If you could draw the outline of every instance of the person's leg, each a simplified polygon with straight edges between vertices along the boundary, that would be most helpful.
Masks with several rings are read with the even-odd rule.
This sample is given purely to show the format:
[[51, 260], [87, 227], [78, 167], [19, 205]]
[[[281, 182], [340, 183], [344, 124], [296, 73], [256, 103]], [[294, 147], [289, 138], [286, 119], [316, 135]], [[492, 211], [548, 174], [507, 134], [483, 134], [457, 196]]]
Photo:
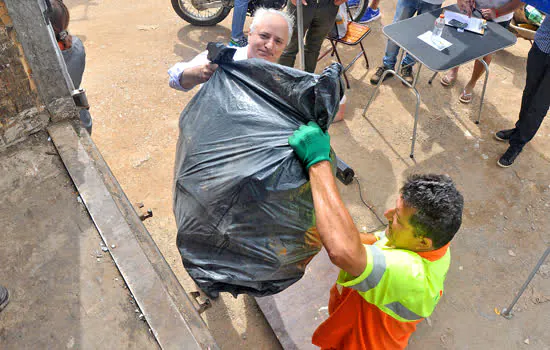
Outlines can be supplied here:
[[358, 21], [360, 23], [366, 23], [370, 22], [379, 18], [381, 14], [380, 15], [379, 4], [380, 0], [373, 0], [363, 15]]
[[[389, 39], [386, 46], [385, 55], [383, 58], [383, 65], [377, 68], [376, 72], [371, 76], [370, 80], [370, 84], [377, 85], [385, 71], [389, 69], [394, 69], [397, 58], [399, 51], [399, 46]], [[412, 17], [416, 11], [416, 4], [418, 0], [398, 0], [394, 17], [393, 23]], [[385, 80], [391, 77], [391, 75], [387, 74], [384, 80]]]
[[[471, 100], [472, 93], [478, 80], [482, 76], [485, 71], [485, 69], [482, 63], [476, 60], [474, 64], [474, 68], [470, 80], [464, 88], [463, 90], [462, 97], [466, 97], [469, 96], [469, 100]], [[492, 55], [488, 55], [483, 58], [487, 65], [491, 65], [490, 64], [492, 60]], [[505, 21], [501, 22], [498, 22], [498, 24], [507, 29], [509, 25], [510, 21]], [[468, 100], [468, 98], [465, 99]]]
[[[541, 59], [536, 57], [539, 53], [538, 47], [534, 43], [529, 51], [526, 69], [527, 74], [526, 83], [523, 92], [521, 105], [519, 114], [519, 118], [513, 129], [507, 129], [501, 130], [495, 133], [495, 138], [500, 141], [508, 142], [512, 145], [523, 147], [524, 143], [521, 139], [519, 132], [520, 124], [520, 120], [525, 119], [525, 117], [529, 107], [532, 103], [537, 87], [539, 84], [539, 78], [542, 79], [542, 75], [536, 74], [535, 76], [536, 71], [533, 69], [542, 69]], [[515, 133], [516, 135], [513, 141], [510, 141]]]
[[[416, 61], [415, 62], [414, 58], [407, 53], [403, 59], [401, 63], [400, 75], [410, 84], [412, 84], [414, 80], [413, 72], [412, 68]], [[437, 9], [441, 7], [441, 5], [436, 5], [427, 3], [421, 0], [416, 0], [414, 11], [418, 15], [423, 14], [421, 13], [432, 11]]]
[[[477, 60], [476, 59], [470, 80], [465, 86], [461, 95], [461, 101], [465, 102], [466, 101], [471, 101], [472, 97], [472, 93], [475, 86], [480, 77], [482, 76], [485, 71], [485, 69], [482, 63]], [[492, 55], [488, 55], [482, 58], [486, 63], [488, 65], [492, 62]]]
[[[290, 67], [294, 67], [295, 62], [297, 53], [299, 49], [298, 44], [298, 35], [296, 15], [296, 8], [290, 0], [289, 0], [287, 4], [287, 10], [290, 15], [294, 18], [294, 25], [293, 29], [292, 36], [288, 44], [280, 58], [278, 63], [282, 65]], [[309, 27], [313, 16], [312, 6], [314, 6], [313, 2], [308, 4], [308, 6], [303, 6], [303, 22], [304, 36]]]
[[498, 164], [504, 167], [510, 166], [526, 144], [534, 137], [547, 113], [550, 105], [550, 99], [547, 98], [550, 93], [550, 55], [544, 53], [534, 44], [529, 53], [527, 63], [527, 73], [526, 84], [524, 89], [519, 117], [509, 141], [510, 146], [503, 156], [499, 159]]
[[333, 0], [320, 0], [325, 2], [323, 3], [317, 4], [317, 8], [315, 8], [311, 22], [306, 35], [304, 53], [305, 51], [305, 71], [312, 73], [315, 71], [316, 66], [322, 44], [328, 33], [333, 28], [338, 10], [338, 6], [334, 5]]
[[290, 67], [294, 67], [296, 56], [298, 52], [298, 42], [297, 37], [298, 39], [297, 23], [295, 15], [296, 13], [296, 9], [292, 3], [288, 0], [287, 7], [287, 11], [291, 14], [294, 19], [294, 24], [291, 38], [287, 46], [279, 59], [279, 64]]
[[522, 147], [534, 137], [544, 118], [548, 111], [550, 104], [550, 98], [547, 97], [550, 95], [550, 55], [544, 53], [534, 44], [529, 54], [527, 64], [527, 74], [526, 85], [524, 90], [519, 118], [516, 124], [516, 131], [510, 139], [510, 145], [516, 145]]
[[452, 86], [456, 81], [458, 75], [459, 69], [459, 67], [456, 67], [446, 72], [448, 73], [446, 73], [443, 77], [442, 75], [441, 81], [440, 79], [442, 85], [447, 86]]
[[[417, 0], [398, 0], [396, 7], [396, 11], [394, 16], [393, 23], [412, 17], [416, 11], [416, 6]], [[385, 55], [383, 59], [383, 66], [389, 69], [394, 69], [398, 54], [399, 50], [399, 46], [398, 46], [389, 39], [386, 46]]]
[[235, 0], [234, 3], [232, 23], [231, 39], [235, 42], [239, 43], [244, 38], [246, 39], [243, 31], [246, 18], [247, 11], [248, 5], [248, 0]]
[[416, 15], [421, 15], [421, 14], [437, 10], [441, 8], [443, 4], [433, 4], [425, 2], [421, 0], [418, 0], [417, 6], [417, 10]]
[[442, 85], [447, 86], [453, 86], [456, 81], [458, 74], [459, 70], [459, 66], [454, 68], [446, 72], [446, 74], [442, 76], [440, 81]]

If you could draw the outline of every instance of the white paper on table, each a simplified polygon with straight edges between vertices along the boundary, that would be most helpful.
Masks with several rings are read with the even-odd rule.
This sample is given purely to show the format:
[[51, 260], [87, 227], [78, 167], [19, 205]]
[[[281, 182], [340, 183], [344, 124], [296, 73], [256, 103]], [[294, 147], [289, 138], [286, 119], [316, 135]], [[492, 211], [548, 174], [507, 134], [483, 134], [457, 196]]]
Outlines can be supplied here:
[[438, 38], [439, 44], [434, 43], [432, 40], [432, 32], [428, 31], [423, 34], [419, 35], [418, 38], [434, 48], [439, 51], [441, 51], [451, 46], [453, 44], [448, 41], [442, 38], [442, 37]]
[[469, 17], [463, 14], [451, 11], [445, 11], [444, 14], [445, 24], [452, 27], [449, 22], [454, 19], [460, 22], [469, 24], [463, 29], [469, 31], [479, 34], [484, 34], [486, 21], [484, 19], [480, 18], [473, 17]]

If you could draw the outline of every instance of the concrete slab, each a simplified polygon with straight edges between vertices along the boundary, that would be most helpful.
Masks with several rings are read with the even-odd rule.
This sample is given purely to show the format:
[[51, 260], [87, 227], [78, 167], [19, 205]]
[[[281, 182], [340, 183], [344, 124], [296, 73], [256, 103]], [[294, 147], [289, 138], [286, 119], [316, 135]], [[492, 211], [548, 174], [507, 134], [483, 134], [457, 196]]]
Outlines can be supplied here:
[[122, 349], [155, 349], [159, 348], [146, 322], [139, 320], [140, 312], [125, 285], [109, 253], [103, 252], [100, 246], [101, 238], [82, 203], [78, 199], [78, 194], [47, 134], [42, 131], [0, 156], [0, 226], [2, 230], [2, 243], [0, 247], [0, 283], [11, 291], [11, 302], [0, 314], [0, 349], [74, 348], [91, 349], [99, 348]]
[[299, 281], [285, 290], [275, 295], [255, 299], [276, 335], [285, 350], [297, 350], [316, 349], [317, 347], [311, 344], [311, 336], [319, 324], [328, 318], [328, 302], [331, 288], [338, 275], [339, 270], [331, 262], [324, 248], [308, 265], [304, 277]]

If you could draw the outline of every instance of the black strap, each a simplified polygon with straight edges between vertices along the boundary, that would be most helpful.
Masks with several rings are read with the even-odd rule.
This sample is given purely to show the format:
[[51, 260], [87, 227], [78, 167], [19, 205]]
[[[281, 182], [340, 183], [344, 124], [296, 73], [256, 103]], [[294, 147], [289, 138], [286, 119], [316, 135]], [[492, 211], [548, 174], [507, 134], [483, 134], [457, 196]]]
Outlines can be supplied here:
[[208, 60], [214, 63], [224, 63], [233, 61], [233, 57], [236, 51], [236, 48], [227, 47], [225, 44], [218, 42], [209, 42], [207, 46], [208, 55], [207, 56]]

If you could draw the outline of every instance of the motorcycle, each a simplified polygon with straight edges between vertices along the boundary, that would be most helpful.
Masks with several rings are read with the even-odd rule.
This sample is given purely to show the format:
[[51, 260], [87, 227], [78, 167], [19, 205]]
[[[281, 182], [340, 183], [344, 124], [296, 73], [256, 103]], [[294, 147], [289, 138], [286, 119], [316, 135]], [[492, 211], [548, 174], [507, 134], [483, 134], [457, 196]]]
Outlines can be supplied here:
[[[234, 5], [234, 0], [171, 0], [172, 6], [175, 11], [182, 19], [191, 24], [197, 26], [212, 26], [224, 20], [229, 14]], [[256, 9], [261, 7], [268, 8], [272, 8], [280, 10], [286, 6], [287, 0], [250, 0], [248, 3], [247, 15], [253, 16]], [[350, 12], [354, 21], [362, 17], [368, 6], [368, 0], [353, 1], [353, 5], [349, 5]]]
[[[215, 25], [223, 20], [227, 17], [234, 5], [234, 0], [171, 0], [172, 6], [176, 13], [184, 20], [192, 25], [201, 26], [211, 26]], [[261, 7], [268, 8], [272, 8], [280, 10], [286, 6], [286, 0], [250, 0], [248, 3], [247, 15], [253, 16], [256, 9]]]

